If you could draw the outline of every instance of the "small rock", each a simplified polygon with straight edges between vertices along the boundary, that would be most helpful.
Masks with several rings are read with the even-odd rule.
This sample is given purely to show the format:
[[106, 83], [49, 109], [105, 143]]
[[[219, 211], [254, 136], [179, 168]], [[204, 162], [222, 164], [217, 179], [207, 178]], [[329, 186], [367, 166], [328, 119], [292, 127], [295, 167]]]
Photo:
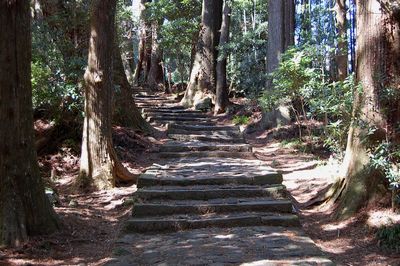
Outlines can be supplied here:
[[72, 199], [69, 203], [69, 207], [77, 207], [78, 205], [77, 201], [73, 200]]
[[207, 111], [211, 110], [212, 106], [212, 99], [209, 97], [205, 98], [204, 98], [196, 102], [195, 103], [195, 110], [206, 111]]

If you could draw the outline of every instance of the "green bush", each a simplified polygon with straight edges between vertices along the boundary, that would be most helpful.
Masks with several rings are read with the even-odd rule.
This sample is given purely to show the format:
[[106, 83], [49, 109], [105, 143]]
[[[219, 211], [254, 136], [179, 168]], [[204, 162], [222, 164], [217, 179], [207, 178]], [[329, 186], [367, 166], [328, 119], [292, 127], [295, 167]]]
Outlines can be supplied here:
[[233, 117], [233, 120], [232, 120], [235, 125], [245, 125], [249, 124], [250, 120], [250, 117], [242, 115], [237, 115]]
[[379, 241], [381, 246], [385, 248], [399, 252], [400, 250], [400, 224], [398, 224], [393, 226], [387, 227], [383, 227], [378, 230], [376, 234], [377, 238]]
[[299, 124], [304, 120], [312, 119], [324, 122], [324, 135], [320, 136], [326, 147], [336, 153], [341, 155], [346, 143], [348, 130], [351, 122], [352, 112], [353, 92], [356, 88], [353, 75], [349, 76], [344, 82], [331, 82], [327, 74], [325, 60], [325, 55], [320, 53], [317, 45], [303, 45], [305, 46], [289, 48], [286, 53], [282, 55], [282, 60], [276, 71], [269, 76], [272, 82], [272, 87], [265, 91], [259, 99], [261, 106], [267, 111], [271, 111], [282, 105], [286, 105], [290, 107]]

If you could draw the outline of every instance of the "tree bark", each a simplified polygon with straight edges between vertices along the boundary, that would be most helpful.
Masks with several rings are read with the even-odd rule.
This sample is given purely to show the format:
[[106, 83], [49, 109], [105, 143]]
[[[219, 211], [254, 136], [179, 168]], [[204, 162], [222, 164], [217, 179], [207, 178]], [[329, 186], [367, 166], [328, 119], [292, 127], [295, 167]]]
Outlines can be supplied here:
[[135, 103], [132, 93], [131, 87], [124, 71], [123, 63], [119, 45], [116, 42], [114, 50], [113, 73], [114, 83], [119, 86], [119, 91], [116, 95], [114, 118], [121, 126], [129, 127], [135, 130], [150, 134], [154, 131], [150, 124], [143, 118], [140, 112]]
[[279, 1], [270, 0], [269, 4], [269, 8], [268, 29], [269, 36], [267, 56], [267, 73], [270, 74], [278, 67], [280, 60], [281, 55], [286, 51], [289, 46], [294, 45], [295, 16], [295, 5], [293, 0], [289, 0]]
[[163, 86], [164, 82], [164, 75], [162, 66], [163, 52], [163, 51], [159, 44], [158, 35], [160, 24], [163, 24], [156, 21], [155, 20], [152, 24], [152, 41], [151, 60], [149, 73], [147, 81], [147, 83], [150, 89], [154, 90], [158, 90], [158, 88]]
[[[392, 122], [389, 117], [394, 113], [399, 114], [399, 104], [397, 99], [387, 118], [384, 111], [389, 106], [383, 101], [383, 95], [386, 84], [395, 83], [399, 72], [400, 53], [399, 48], [399, 28], [389, 18], [388, 14], [383, 11], [379, 0], [357, 0], [357, 30], [356, 73], [357, 80], [363, 89], [361, 93], [355, 92], [355, 98], [353, 108], [353, 122], [349, 131], [347, 147], [339, 181], [328, 194], [330, 202], [338, 202], [337, 212], [338, 218], [346, 218], [381, 195], [381, 190], [379, 184], [383, 182], [382, 175], [377, 171], [370, 171], [368, 167], [370, 160], [368, 148], [386, 139], [388, 135], [387, 129]], [[370, 128], [376, 128], [374, 134], [367, 134]]]
[[[226, 108], [229, 104], [229, 99], [227, 81], [226, 73], [227, 59], [227, 55], [225, 53], [222, 58], [218, 59], [216, 71], [217, 76], [216, 85], [216, 96], [214, 113], [216, 114], [225, 112]], [[222, 22], [221, 26], [220, 35], [219, 46], [221, 47], [225, 45], [229, 42], [229, 35], [231, 8], [227, 0], [224, 0], [223, 7]]]
[[[150, 57], [148, 53], [149, 39], [151, 39], [150, 31], [146, 16], [146, 4], [152, 0], [140, 0], [140, 24], [139, 35], [140, 37], [138, 51], [138, 63], [137, 61], [134, 77], [134, 84], [139, 85], [143, 84], [146, 80], [147, 76], [147, 72], [150, 67]], [[150, 52], [151, 54], [151, 49]]]
[[79, 174], [78, 183], [81, 187], [85, 188], [93, 186], [96, 189], [108, 189], [115, 186], [117, 180], [130, 181], [136, 181], [134, 176], [129, 173], [123, 166], [118, 159], [113, 148], [112, 137], [112, 104], [113, 94], [112, 71], [112, 61], [114, 45], [114, 25], [116, 4], [116, 0], [93, 0], [91, 8], [91, 31], [87, 69], [85, 73], [85, 113], [83, 134], [80, 175]]
[[338, 32], [338, 44], [337, 49], [338, 49], [336, 58], [337, 72], [337, 77], [340, 82], [346, 79], [348, 71], [348, 53], [347, 30], [347, 20], [346, 15], [347, 11], [346, 4], [346, 0], [336, 0], [335, 10], [336, 12], [336, 25]]
[[202, 99], [207, 92], [215, 94], [216, 88], [216, 74], [217, 52], [216, 48], [219, 41], [219, 34], [218, 32], [221, 26], [223, 0], [203, 0], [201, 28], [197, 45], [195, 58], [191, 72], [190, 82], [189, 83], [184, 96], [181, 102], [182, 105], [189, 107], [193, 106], [196, 101]]
[[[282, 54], [287, 50], [289, 46], [294, 45], [295, 17], [295, 4], [294, 0], [287, 0], [281, 1], [269, 0], [268, 15], [269, 13], [268, 24], [268, 33], [269, 37], [268, 39], [267, 62], [267, 74], [271, 74], [278, 68]], [[259, 126], [264, 129], [274, 127], [278, 125], [278, 123], [287, 123], [291, 121], [287, 114], [288, 113], [287, 108], [283, 107], [268, 113], [264, 111], [262, 113], [262, 118]], [[266, 85], [267, 90], [273, 90], [272, 80], [269, 78]]]
[[31, 236], [50, 233], [58, 229], [59, 225], [58, 220], [45, 194], [43, 183], [40, 176], [34, 142], [31, 80], [31, 44], [30, 5], [29, 1], [0, 1], [0, 8], [0, 119], [2, 126], [0, 134], [0, 246], [19, 246]]

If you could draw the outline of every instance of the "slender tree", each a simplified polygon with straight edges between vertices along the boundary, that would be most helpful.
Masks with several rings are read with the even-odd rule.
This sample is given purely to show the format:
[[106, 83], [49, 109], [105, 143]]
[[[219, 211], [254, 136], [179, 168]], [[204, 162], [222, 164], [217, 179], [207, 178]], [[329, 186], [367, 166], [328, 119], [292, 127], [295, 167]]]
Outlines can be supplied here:
[[219, 41], [219, 30], [221, 25], [223, 0], [203, 0], [202, 11], [202, 17], [201, 28], [198, 39], [195, 58], [191, 72], [190, 81], [184, 96], [181, 102], [184, 106], [189, 107], [193, 106], [196, 100], [203, 98], [205, 93], [208, 92], [215, 93], [216, 89], [216, 74], [217, 52], [216, 48]]
[[79, 174], [78, 183], [81, 187], [93, 186], [98, 189], [105, 189], [113, 187], [117, 180], [135, 180], [135, 177], [126, 170], [120, 162], [117, 157], [114, 150], [112, 140], [112, 104], [113, 94], [112, 71], [112, 61], [114, 46], [114, 24], [116, 4], [116, 0], [93, 0], [91, 8], [91, 32], [89, 48], [88, 63], [85, 75], [85, 113], [83, 134], [80, 175]]
[[161, 86], [164, 84], [164, 73], [162, 65], [163, 51], [159, 44], [159, 29], [162, 22], [158, 21], [152, 21], [152, 43], [151, 58], [149, 74], [148, 73], [147, 82], [148, 86], [153, 90], [157, 90]]
[[58, 220], [45, 194], [44, 187], [39, 171], [34, 143], [31, 74], [31, 43], [30, 6], [29, 1], [0, 1], [0, 118], [2, 125], [0, 133], [0, 246], [19, 246], [30, 236], [51, 233], [58, 229]]
[[[216, 80], [216, 94], [215, 107], [214, 112], [215, 114], [224, 112], [229, 103], [228, 87], [227, 82], [226, 72], [227, 62], [227, 55], [223, 54], [219, 59], [217, 63], [216, 72], [217, 75]], [[225, 45], [229, 42], [229, 34], [231, 9], [230, 4], [228, 0], [224, 0], [223, 6], [222, 21], [220, 33], [219, 47], [223, 47]]]
[[145, 82], [147, 78], [147, 74], [150, 68], [151, 52], [151, 27], [147, 21], [146, 10], [146, 4], [152, 1], [150, 0], [140, 0], [140, 23], [139, 36], [138, 59], [134, 76], [134, 84], [139, 86], [141, 82]]
[[338, 50], [336, 58], [336, 63], [338, 71], [338, 80], [343, 81], [347, 77], [348, 67], [348, 50], [347, 45], [348, 47], [347, 36], [347, 22], [346, 13], [347, 15], [346, 0], [336, 0], [335, 10], [336, 12], [336, 26], [338, 33], [338, 41], [337, 50]]
[[[399, 119], [399, 103], [398, 99], [391, 99], [388, 103], [383, 90], [398, 83], [400, 54], [399, 36], [399, 23], [392, 19], [391, 13], [382, 8], [391, 1], [367, 0], [357, 0], [357, 29], [356, 72], [357, 80], [362, 87], [362, 92], [355, 92], [355, 98], [353, 108], [353, 122], [349, 130], [347, 146], [340, 179], [329, 193], [331, 202], [338, 202], [338, 217], [347, 217], [380, 195], [380, 188], [385, 186], [378, 186], [382, 181], [381, 173], [377, 171], [371, 171], [368, 167], [370, 161], [369, 148], [388, 138], [394, 141], [399, 138], [394, 129], [392, 137], [388, 129], [394, 128]], [[369, 131], [373, 128], [373, 134]]]

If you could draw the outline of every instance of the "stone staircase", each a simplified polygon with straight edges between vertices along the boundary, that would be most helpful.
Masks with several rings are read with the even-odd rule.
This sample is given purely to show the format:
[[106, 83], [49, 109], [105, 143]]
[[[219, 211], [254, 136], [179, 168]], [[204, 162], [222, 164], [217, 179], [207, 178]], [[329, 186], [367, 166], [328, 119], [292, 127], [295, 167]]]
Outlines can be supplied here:
[[[189, 232], [216, 230], [233, 230], [233, 228], [254, 228], [248, 230], [275, 230], [281, 232], [284, 227], [297, 235], [302, 234], [298, 217], [293, 211], [293, 206], [286, 189], [282, 184], [283, 179], [281, 174], [266, 166], [254, 157], [251, 146], [245, 142], [243, 135], [237, 126], [219, 125], [213, 117], [198, 111], [186, 110], [172, 99], [154, 95], [148, 95], [141, 91], [135, 98], [145, 118], [155, 126], [167, 126], [170, 140], [158, 150], [160, 161], [149, 168], [139, 179], [137, 192], [135, 196], [132, 216], [125, 224], [123, 231], [125, 235], [117, 244], [120, 248], [138, 240], [126, 240], [128, 236], [150, 237], [156, 233], [164, 238], [168, 238], [175, 234], [183, 235]], [[298, 253], [296, 259], [315, 257], [320, 266], [331, 263], [323, 258], [319, 250], [313, 243], [300, 257]], [[131, 265], [133, 257], [125, 254], [112, 265]], [[171, 258], [163, 258], [164, 265], [187, 265], [182, 257], [180, 262], [175, 260]], [[140, 264], [154, 264], [152, 260], [143, 259]], [[282, 248], [291, 241], [282, 243]], [[226, 260], [220, 265], [225, 265]], [[201, 256], [200, 252], [195, 256]]]

